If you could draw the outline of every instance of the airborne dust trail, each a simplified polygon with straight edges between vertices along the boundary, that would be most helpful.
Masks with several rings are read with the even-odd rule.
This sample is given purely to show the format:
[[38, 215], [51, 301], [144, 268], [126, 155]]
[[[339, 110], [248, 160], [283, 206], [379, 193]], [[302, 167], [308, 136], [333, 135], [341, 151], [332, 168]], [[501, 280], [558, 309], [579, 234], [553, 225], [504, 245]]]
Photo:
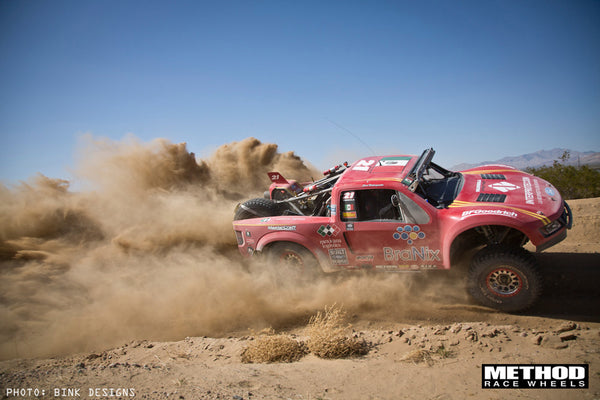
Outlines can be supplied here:
[[298, 180], [307, 180], [318, 173], [293, 153], [278, 153], [276, 144], [266, 144], [252, 138], [221, 146], [207, 160], [197, 160], [184, 144], [174, 144], [162, 139], [145, 144], [131, 137], [119, 142], [97, 139], [87, 136], [76, 171], [88, 188], [80, 192], [71, 192], [67, 181], [38, 176], [14, 188], [0, 187], [0, 359], [44, 356], [102, 349], [135, 339], [167, 340], [196, 335], [221, 335], [231, 331], [285, 325], [305, 319], [308, 313], [334, 302], [342, 304], [351, 312], [397, 313], [400, 303], [405, 311], [417, 310], [407, 300], [412, 282], [388, 275], [364, 276], [341, 280], [325, 279], [310, 286], [280, 285], [267, 274], [249, 271], [237, 252], [231, 222], [234, 207], [241, 200], [259, 196], [269, 184], [266, 172], [274, 170]]

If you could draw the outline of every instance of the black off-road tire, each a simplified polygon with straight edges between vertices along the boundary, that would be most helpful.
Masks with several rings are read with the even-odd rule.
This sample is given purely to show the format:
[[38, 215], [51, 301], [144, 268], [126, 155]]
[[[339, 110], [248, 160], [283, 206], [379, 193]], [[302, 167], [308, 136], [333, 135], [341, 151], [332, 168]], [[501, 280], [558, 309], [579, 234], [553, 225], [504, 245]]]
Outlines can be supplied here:
[[234, 220], [241, 220], [253, 218], [268, 217], [281, 215], [284, 209], [281, 205], [269, 199], [261, 198], [256, 198], [247, 201], [239, 205], [234, 214]]
[[542, 288], [542, 278], [535, 257], [529, 252], [522, 248], [497, 245], [493, 245], [484, 248], [473, 256], [468, 275], [468, 288], [470, 293], [480, 304], [506, 312], [519, 312], [531, 307], [541, 294]]
[[295, 281], [306, 282], [313, 281], [324, 273], [316, 257], [306, 248], [298, 244], [291, 242], [277, 242], [268, 247], [267, 252], [267, 261], [276, 271], [278, 275], [288, 280]]

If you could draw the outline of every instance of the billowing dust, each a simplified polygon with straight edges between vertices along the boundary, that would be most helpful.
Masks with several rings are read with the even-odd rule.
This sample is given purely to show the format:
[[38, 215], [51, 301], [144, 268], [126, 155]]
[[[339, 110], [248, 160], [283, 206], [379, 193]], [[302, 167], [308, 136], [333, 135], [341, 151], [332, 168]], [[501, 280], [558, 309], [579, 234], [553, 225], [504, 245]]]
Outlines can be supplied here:
[[376, 318], [403, 318], [421, 314], [435, 301], [463, 301], [464, 291], [452, 288], [445, 280], [436, 284], [428, 279], [382, 274], [329, 277], [310, 284], [300, 285], [269, 272], [269, 268], [259, 262], [248, 263], [238, 253], [231, 223], [235, 204], [246, 199], [260, 197], [269, 184], [266, 172], [276, 169], [285, 176], [303, 181], [320, 174], [292, 152], [279, 153], [275, 144], [265, 144], [253, 138], [220, 146], [209, 159], [200, 160], [183, 145], [161, 140], [143, 143], [131, 136], [118, 142], [86, 136], [82, 141], [76, 173], [82, 189], [76, 191], [69, 189], [69, 182], [39, 175], [14, 187], [0, 186], [0, 359], [44, 356], [102, 349], [136, 339], [173, 340], [188, 336], [215, 335], [267, 327], [282, 328], [306, 323], [311, 314], [329, 304], [343, 304], [350, 315]]

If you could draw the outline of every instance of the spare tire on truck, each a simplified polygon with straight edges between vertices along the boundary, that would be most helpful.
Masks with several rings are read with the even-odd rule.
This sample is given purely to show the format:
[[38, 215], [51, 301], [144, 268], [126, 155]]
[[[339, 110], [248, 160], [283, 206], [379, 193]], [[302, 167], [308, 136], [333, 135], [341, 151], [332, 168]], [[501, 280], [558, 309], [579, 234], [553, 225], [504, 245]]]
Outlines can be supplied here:
[[238, 205], [234, 215], [234, 220], [239, 220], [264, 217], [276, 216], [281, 215], [284, 209], [280, 204], [273, 201], [273, 200], [262, 198], [254, 198]]

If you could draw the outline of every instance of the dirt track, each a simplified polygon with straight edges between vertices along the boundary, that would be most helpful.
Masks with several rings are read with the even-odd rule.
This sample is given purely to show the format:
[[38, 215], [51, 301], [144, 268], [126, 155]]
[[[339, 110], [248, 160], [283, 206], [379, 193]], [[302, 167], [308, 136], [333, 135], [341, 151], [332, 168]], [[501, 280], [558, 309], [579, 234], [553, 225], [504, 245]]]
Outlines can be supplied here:
[[[14, 359], [0, 363], [0, 386], [7, 399], [7, 389], [37, 389], [46, 391], [42, 398], [53, 398], [56, 389], [71, 389], [60, 394], [80, 394], [81, 398], [131, 397], [154, 399], [281, 399], [390, 399], [537, 398], [560, 399], [569, 398], [596, 399], [600, 397], [600, 314], [599, 309], [600, 245], [598, 224], [600, 220], [600, 199], [572, 201], [576, 223], [567, 240], [549, 252], [537, 256], [545, 272], [545, 291], [538, 304], [523, 315], [508, 315], [472, 305], [458, 294], [448, 303], [429, 302], [426, 308], [400, 304], [363, 303], [350, 318], [356, 336], [371, 344], [369, 353], [361, 357], [337, 360], [324, 360], [310, 354], [294, 363], [247, 364], [241, 363], [241, 352], [254, 340], [248, 331], [231, 332], [227, 338], [190, 337], [174, 342], [145, 341], [143, 337], [113, 349], [103, 349], [52, 359]], [[481, 366], [486, 363], [565, 363], [590, 365], [590, 389], [481, 389]], [[304, 339], [306, 318], [295, 318], [274, 328], [300, 340]], [[419, 281], [429, 279], [422, 275], [416, 278], [417, 286], [407, 286], [414, 302], [419, 302]], [[437, 290], [444, 290], [445, 278], [440, 278]]]

